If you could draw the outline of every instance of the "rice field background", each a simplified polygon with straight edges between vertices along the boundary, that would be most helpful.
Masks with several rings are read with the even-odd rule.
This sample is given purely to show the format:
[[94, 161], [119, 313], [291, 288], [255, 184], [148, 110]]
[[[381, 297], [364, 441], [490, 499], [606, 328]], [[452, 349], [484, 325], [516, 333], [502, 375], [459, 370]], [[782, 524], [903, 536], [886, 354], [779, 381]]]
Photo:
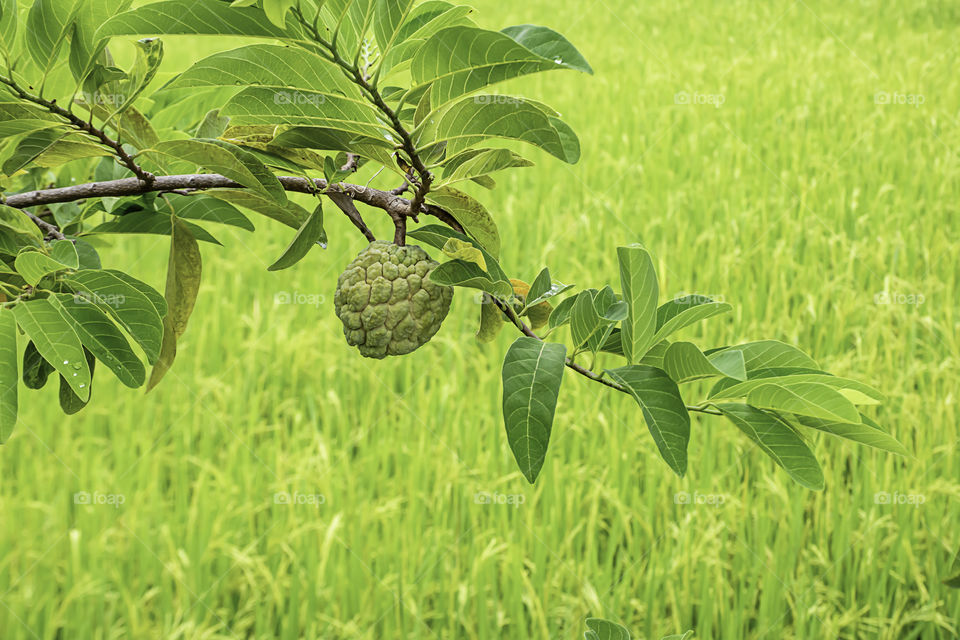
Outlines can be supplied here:
[[[547, 462], [535, 487], [525, 483], [509, 452], [500, 417], [499, 365], [512, 336], [507, 330], [491, 345], [474, 343], [479, 306], [460, 291], [438, 337], [410, 357], [367, 361], [346, 345], [331, 305], [337, 274], [366, 243], [343, 217], [327, 215], [330, 244], [285, 273], [265, 270], [289, 242], [289, 231], [257, 219], [257, 234], [212, 229], [226, 247], [204, 247], [204, 287], [174, 368], [160, 387], [144, 397], [101, 375], [92, 405], [74, 418], [59, 413], [54, 386], [25, 396], [16, 435], [0, 449], [0, 638], [78, 638], [579, 639], [587, 616], [612, 618], [646, 640], [694, 629], [697, 639], [956, 638], [960, 632], [960, 593], [941, 584], [960, 543], [960, 461], [957, 405], [960, 351], [960, 5], [946, 0], [746, 2], [604, 0], [512, 3], [477, 0], [477, 20], [486, 27], [538, 22], [562, 31], [592, 62], [595, 76], [555, 73], [499, 87], [549, 101], [580, 134], [584, 158], [573, 168], [527, 150], [538, 166], [500, 177], [495, 192], [475, 192], [498, 218], [508, 273], [529, 280], [546, 264], [557, 279], [586, 287], [617, 281], [615, 246], [642, 240], [656, 256], [664, 297], [687, 293], [722, 296], [736, 311], [684, 334], [707, 347], [770, 337], [799, 345], [833, 373], [867, 380], [889, 396], [879, 420], [917, 456], [900, 458], [837, 440], [815, 442], [828, 482], [820, 494], [798, 487], [732, 426], [710, 415], [694, 419], [688, 476], [679, 480], [659, 458], [634, 404], [570, 375], [564, 383]], [[141, 237], [101, 252], [105, 261], [162, 286], [167, 241]], [[198, 55], [237, 43], [183, 40], [167, 44], [166, 78]]]

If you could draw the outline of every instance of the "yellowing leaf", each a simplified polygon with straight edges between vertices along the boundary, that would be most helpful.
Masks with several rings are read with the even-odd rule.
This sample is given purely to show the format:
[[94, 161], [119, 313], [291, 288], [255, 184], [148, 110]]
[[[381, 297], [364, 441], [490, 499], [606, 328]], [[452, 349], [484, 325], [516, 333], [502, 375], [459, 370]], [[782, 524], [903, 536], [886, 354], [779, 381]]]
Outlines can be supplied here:
[[482, 269], [486, 271], [486, 262], [480, 249], [469, 242], [456, 238], [449, 238], [444, 245], [442, 249], [443, 253], [452, 259], [459, 259], [476, 264]]

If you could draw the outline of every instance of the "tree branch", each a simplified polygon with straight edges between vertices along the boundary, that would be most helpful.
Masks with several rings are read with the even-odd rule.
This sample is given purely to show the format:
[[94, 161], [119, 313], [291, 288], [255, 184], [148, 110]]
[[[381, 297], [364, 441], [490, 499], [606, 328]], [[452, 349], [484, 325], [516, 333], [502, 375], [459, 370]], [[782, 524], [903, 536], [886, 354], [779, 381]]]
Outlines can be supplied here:
[[39, 96], [34, 95], [24, 90], [11, 78], [0, 76], [0, 83], [7, 85], [16, 96], [23, 100], [37, 105], [64, 119], [72, 127], [97, 139], [99, 143], [111, 149], [114, 155], [143, 182], [149, 184], [153, 182], [155, 176], [138, 165], [135, 161], [123, 148], [119, 141], [110, 138], [105, 131], [80, 118], [68, 110], [58, 105], [53, 101], [49, 101]]
[[29, 213], [27, 214], [40, 230], [44, 232], [46, 239], [62, 240], [66, 237], [55, 224], [48, 223], [38, 216]]
[[[356, 60], [350, 62], [342, 57], [336, 47], [336, 34], [332, 43], [321, 36], [316, 24], [310, 24], [299, 10], [295, 15], [312, 36], [316, 42], [327, 50], [331, 61], [342, 69], [350, 80], [362, 89], [373, 104], [388, 119], [393, 130], [400, 137], [401, 143], [400, 147], [407, 155], [413, 170], [418, 174], [418, 179], [411, 202], [410, 210], [415, 214], [420, 212], [433, 181], [433, 176], [417, 152], [416, 146], [410, 134], [403, 125], [397, 113], [387, 104], [375, 83], [371, 83], [366, 68], [362, 69], [356, 64]], [[402, 246], [405, 222], [397, 225], [396, 243]], [[407, 172], [412, 176], [412, 170]]]
[[[167, 176], [155, 176], [153, 181], [148, 183], [134, 177], [102, 182], [97, 182], [18, 193], [7, 196], [4, 202], [7, 206], [21, 209], [30, 207], [82, 200], [91, 198], [136, 196], [152, 192], [184, 194], [216, 188], [244, 188], [244, 186], [220, 174], [186, 174]], [[390, 192], [359, 185], [344, 183], [329, 184], [323, 179], [310, 180], [295, 176], [277, 176], [285, 191], [301, 193], [326, 195], [332, 199], [347, 195], [350, 199], [384, 211], [396, 222], [423, 213], [430, 215], [459, 232], [463, 232], [462, 226], [446, 211], [433, 205], [421, 205], [419, 212], [412, 211], [410, 200]], [[353, 222], [370, 241], [372, 235], [360, 219], [359, 223], [350, 216]]]

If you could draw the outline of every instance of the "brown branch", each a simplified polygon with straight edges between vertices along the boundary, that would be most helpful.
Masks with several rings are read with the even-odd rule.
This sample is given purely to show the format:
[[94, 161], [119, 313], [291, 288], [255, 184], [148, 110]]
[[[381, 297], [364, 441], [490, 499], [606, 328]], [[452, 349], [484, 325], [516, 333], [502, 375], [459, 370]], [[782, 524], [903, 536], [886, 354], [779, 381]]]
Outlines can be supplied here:
[[401, 246], [405, 245], [406, 225], [406, 217], [402, 216], [394, 218], [395, 231], [394, 238], [394, 244]]
[[45, 236], [45, 239], [64, 240], [65, 236], [55, 224], [48, 223], [38, 216], [28, 213], [27, 214], [40, 230], [44, 232]]
[[347, 157], [346, 162], [340, 169], [341, 172], [355, 172], [358, 170], [359, 162], [359, 158], [356, 154], [350, 153], [345, 154]]
[[[8, 195], [4, 201], [7, 206], [23, 209], [30, 207], [82, 200], [91, 198], [136, 196], [152, 192], [183, 194], [218, 188], [245, 188], [240, 184], [220, 174], [186, 174], [167, 176], [156, 176], [150, 184], [135, 177], [30, 191]], [[364, 186], [345, 183], [328, 184], [324, 179], [311, 180], [296, 176], [279, 176], [278, 180], [286, 191], [301, 193], [327, 195], [339, 205], [346, 202], [340, 196], [345, 196], [351, 205], [354, 200], [385, 211], [395, 222], [409, 217], [416, 218], [409, 200], [393, 193]], [[459, 232], [463, 232], [462, 226], [446, 211], [433, 205], [422, 205], [418, 213], [430, 215]], [[359, 217], [345, 211], [352, 221], [368, 240], [373, 241], [373, 235]]]
[[364, 221], [361, 215], [357, 209], [350, 194], [347, 192], [334, 188], [325, 193], [351, 221], [369, 242], [373, 242], [377, 239]]
[[101, 144], [111, 149], [114, 155], [143, 182], [149, 184], [153, 182], [155, 176], [138, 165], [134, 159], [124, 150], [120, 142], [109, 137], [105, 131], [80, 118], [68, 110], [58, 105], [53, 101], [49, 101], [39, 96], [31, 94], [23, 89], [11, 78], [0, 76], [0, 83], [7, 85], [20, 99], [40, 106], [63, 119], [74, 128], [95, 138]]

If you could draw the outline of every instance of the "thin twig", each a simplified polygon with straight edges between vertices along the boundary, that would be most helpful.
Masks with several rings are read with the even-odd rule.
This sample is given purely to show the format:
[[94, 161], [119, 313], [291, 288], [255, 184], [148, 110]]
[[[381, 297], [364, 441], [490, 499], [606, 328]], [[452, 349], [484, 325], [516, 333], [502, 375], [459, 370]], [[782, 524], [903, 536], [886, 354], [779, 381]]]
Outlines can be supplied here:
[[[604, 378], [600, 375], [575, 363], [571, 358], [565, 357], [565, 366], [583, 376], [620, 392], [632, 395], [629, 389], [620, 384]], [[500, 300], [492, 298], [498, 308], [522, 334], [542, 342], [544, 341], [529, 326], [525, 324], [507, 304]], [[691, 412], [696, 412], [714, 415], [723, 415], [719, 412], [713, 411], [704, 406], [693, 406], [687, 405], [686, 409]]]
[[51, 101], [25, 91], [11, 78], [0, 76], [0, 83], [7, 85], [19, 98], [42, 107], [65, 120], [76, 129], [93, 137], [101, 144], [111, 149], [120, 161], [136, 175], [138, 179], [149, 185], [154, 181], [155, 176], [138, 165], [134, 159], [123, 148], [120, 142], [109, 137], [104, 130], [96, 127], [90, 122], [83, 120], [68, 110], [56, 104], [55, 100]]
[[40, 230], [44, 232], [45, 236], [45, 239], [50, 240], [50, 239], [61, 240], [65, 239], [64, 234], [60, 231], [59, 227], [54, 224], [48, 223], [38, 216], [28, 212], [27, 214]]

